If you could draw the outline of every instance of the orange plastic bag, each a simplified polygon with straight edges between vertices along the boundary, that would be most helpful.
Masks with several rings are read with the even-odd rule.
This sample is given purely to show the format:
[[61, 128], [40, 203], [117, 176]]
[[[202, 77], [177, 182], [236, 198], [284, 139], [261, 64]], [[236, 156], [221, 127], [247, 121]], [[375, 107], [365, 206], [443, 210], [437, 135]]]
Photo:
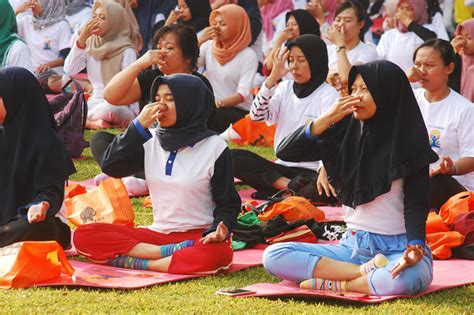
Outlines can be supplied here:
[[67, 258], [61, 246], [55, 241], [38, 242], [28, 241], [16, 243], [6, 247], [0, 248], [0, 288], [23, 288], [57, 278], [64, 274], [71, 276], [74, 274], [74, 270]]
[[238, 140], [233, 139], [232, 141], [236, 143], [241, 145], [264, 146], [269, 147], [273, 146], [274, 142], [274, 138], [276, 127], [277, 125], [269, 126], [264, 122], [257, 122], [250, 119], [250, 115], [248, 113], [246, 116], [238, 121], [231, 126], [238, 135], [242, 138]]
[[441, 206], [439, 214], [443, 219], [445, 223], [449, 226], [453, 224], [457, 216], [470, 211], [474, 210], [474, 193], [465, 191], [467, 192], [462, 192], [455, 195], [449, 199]]
[[124, 225], [134, 227], [134, 211], [125, 187], [120, 179], [110, 178], [102, 181], [98, 187], [84, 194], [77, 195], [71, 198], [65, 199], [66, 214], [68, 219], [77, 226], [96, 222]]
[[447, 259], [451, 257], [452, 253], [451, 248], [460, 246], [464, 243], [465, 237], [460, 233], [455, 231], [451, 231], [445, 223], [442, 217], [434, 212], [430, 212], [427, 219], [426, 228], [427, 235], [426, 236], [427, 243], [432, 251], [433, 256], [437, 259]]
[[258, 215], [259, 219], [264, 221], [269, 220], [274, 217], [281, 214], [287, 221], [293, 221], [301, 219], [307, 219], [314, 218], [317, 222], [321, 221], [325, 219], [325, 215], [323, 211], [319, 209], [311, 203], [308, 199], [301, 197], [296, 196], [292, 196], [285, 199], [272, 205], [262, 214]]

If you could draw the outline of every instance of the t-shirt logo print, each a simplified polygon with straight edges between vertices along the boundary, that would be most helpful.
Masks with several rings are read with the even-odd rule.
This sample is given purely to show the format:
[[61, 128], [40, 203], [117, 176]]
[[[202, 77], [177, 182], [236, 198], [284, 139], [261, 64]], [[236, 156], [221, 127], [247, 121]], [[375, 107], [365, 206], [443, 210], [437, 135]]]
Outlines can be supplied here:
[[52, 47], [52, 39], [48, 36], [44, 38], [43, 46], [43, 50], [50, 50], [52, 49], [51, 45]]
[[433, 129], [430, 134], [430, 135], [429, 139], [431, 148], [441, 148], [440, 142], [441, 134], [439, 130]]

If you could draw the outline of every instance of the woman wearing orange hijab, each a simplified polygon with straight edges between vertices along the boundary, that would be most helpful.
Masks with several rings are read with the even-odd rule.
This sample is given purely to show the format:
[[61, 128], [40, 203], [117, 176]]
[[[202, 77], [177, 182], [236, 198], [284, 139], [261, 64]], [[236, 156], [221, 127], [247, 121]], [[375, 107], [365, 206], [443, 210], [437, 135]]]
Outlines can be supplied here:
[[211, 12], [210, 19], [210, 34], [212, 39], [201, 45], [198, 66], [201, 68], [205, 67], [207, 76], [214, 90], [217, 110], [209, 119], [209, 128], [217, 132], [223, 132], [233, 123], [246, 115], [250, 108], [252, 100], [251, 91], [253, 81], [258, 65], [257, 55], [248, 47], [251, 41], [251, 34], [249, 18], [245, 10], [236, 4], [229, 4]]

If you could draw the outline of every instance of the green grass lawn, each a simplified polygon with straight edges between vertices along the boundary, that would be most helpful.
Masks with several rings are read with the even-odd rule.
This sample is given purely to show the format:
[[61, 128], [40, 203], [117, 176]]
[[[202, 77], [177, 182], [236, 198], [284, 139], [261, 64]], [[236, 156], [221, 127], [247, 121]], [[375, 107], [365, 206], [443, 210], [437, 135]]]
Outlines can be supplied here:
[[[22, 290], [0, 290], [0, 313], [57, 313], [61, 312], [72, 313], [126, 313], [135, 312], [193, 314], [208, 313], [231, 314], [252, 314], [256, 313], [275, 314], [344, 314], [348, 313], [397, 314], [413, 313], [474, 314], [474, 285], [440, 292], [416, 299], [402, 299], [370, 306], [323, 300], [268, 299], [258, 298], [239, 299], [213, 295], [219, 288], [233, 286], [240, 287], [259, 282], [280, 282], [277, 278], [268, 275], [261, 266], [225, 276], [221, 275], [162, 285], [140, 290], [110, 290], [62, 288], [37, 288]], [[75, 180], [84, 180], [97, 174], [99, 170], [91, 157], [90, 150], [85, 150], [88, 160], [75, 162], [78, 172], [71, 178]], [[152, 213], [150, 209], [146, 209], [141, 206], [143, 198], [133, 198], [132, 202], [136, 211], [136, 224], [148, 224], [152, 222]], [[248, 148], [267, 158], [274, 158], [272, 150], [268, 148]], [[86, 136], [90, 138], [91, 133], [89, 131]]]

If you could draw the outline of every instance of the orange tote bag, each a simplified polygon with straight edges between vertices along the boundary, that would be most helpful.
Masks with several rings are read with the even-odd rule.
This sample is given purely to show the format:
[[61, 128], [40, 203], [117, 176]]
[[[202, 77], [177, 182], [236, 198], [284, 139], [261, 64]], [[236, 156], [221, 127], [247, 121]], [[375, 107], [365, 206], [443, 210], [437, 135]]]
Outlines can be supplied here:
[[74, 274], [74, 270], [67, 258], [61, 246], [56, 241], [47, 241], [43, 242], [25, 241], [0, 248], [0, 288], [24, 288], [50, 280], [58, 278], [63, 274], [71, 276]]
[[77, 226], [92, 223], [109, 223], [129, 226], [134, 227], [134, 211], [125, 187], [120, 179], [110, 178], [101, 182], [99, 186], [84, 194], [80, 194], [73, 197], [65, 199], [66, 212], [68, 220]]

